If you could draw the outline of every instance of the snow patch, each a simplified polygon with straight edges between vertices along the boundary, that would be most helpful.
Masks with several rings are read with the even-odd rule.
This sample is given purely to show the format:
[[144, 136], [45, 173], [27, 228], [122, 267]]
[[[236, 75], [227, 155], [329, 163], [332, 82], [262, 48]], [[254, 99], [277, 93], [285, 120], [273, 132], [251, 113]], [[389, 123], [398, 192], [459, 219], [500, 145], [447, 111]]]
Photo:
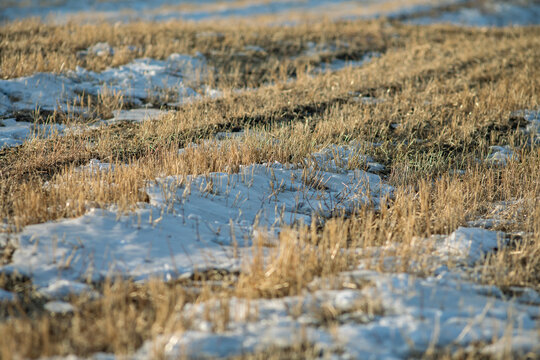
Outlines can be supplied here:
[[523, 131], [527, 135], [531, 136], [531, 141], [532, 145], [540, 145], [540, 110], [524, 110], [513, 113], [512, 115], [517, 116], [522, 116], [528, 123]]
[[3, 302], [15, 301], [17, 298], [18, 297], [14, 294], [3, 289], [0, 289], [0, 304]]
[[72, 305], [66, 302], [58, 301], [50, 301], [50, 302], [45, 303], [44, 308], [51, 313], [58, 314], [65, 314], [72, 313], [75, 309]]
[[[292, 297], [249, 300], [233, 298], [227, 303], [206, 302], [186, 306], [177, 317], [189, 319], [192, 326], [182, 334], [165, 335], [153, 342], [149, 341], [133, 356], [136, 360], [150, 355], [153, 348], [164, 348], [166, 359], [196, 356], [202, 358], [231, 356], [268, 350], [274, 347], [287, 347], [302, 341], [313, 344], [317, 348], [347, 358], [406, 358], [424, 353], [430, 348], [463, 347], [479, 342], [495, 343], [484, 350], [490, 352], [495, 351], [503, 345], [515, 354], [523, 354], [529, 351], [538, 352], [540, 338], [535, 320], [540, 312], [537, 307], [486, 296], [493, 288], [469, 283], [446, 272], [436, 277], [419, 278], [405, 274], [383, 274], [366, 270], [359, 269], [338, 275], [342, 281], [372, 284], [358, 290], [321, 290]], [[222, 331], [218, 331], [203, 313], [216, 314], [229, 313], [229, 320]], [[337, 317], [332, 328], [325, 327], [317, 315], [323, 314], [324, 308], [333, 309]], [[363, 307], [354, 306], [359, 302], [380, 304], [383, 313], [369, 315]]]
[[18, 146], [34, 136], [49, 136], [53, 133], [57, 133], [59, 134], [63, 132], [66, 126], [59, 124], [37, 124], [26, 122], [19, 122], [14, 119], [5, 119], [0, 121], [0, 149], [8, 147]]
[[138, 109], [122, 110], [113, 110], [113, 118], [108, 120], [103, 120], [99, 122], [93, 126], [100, 125], [112, 125], [121, 122], [140, 122], [154, 120], [158, 119], [168, 113], [170, 112], [162, 110], [149, 108], [136, 108]]
[[41, 289], [40, 293], [47, 297], [52, 298], [63, 298], [69, 296], [70, 294], [79, 295], [85, 293], [89, 294], [93, 294], [93, 292], [88, 285], [79, 282], [62, 279], [54, 282], [45, 288]]
[[[234, 2], [229, 6], [227, 2], [219, 2], [219, 6], [215, 6], [216, 0], [193, 1], [185, 0], [158, 0], [150, 2], [142, 0], [122, 0], [110, 1], [88, 0], [81, 1], [69, 0], [52, 2], [48, 1], [30, 0], [27, 6], [5, 6], [0, 15], [0, 19], [12, 19], [36, 16], [57, 22], [77, 21], [81, 22], [93, 22], [106, 20], [111, 22], [139, 20], [154, 21], [163, 21], [178, 19], [197, 21], [220, 18], [250, 17], [264, 15], [280, 15], [285, 18], [280, 23], [287, 23], [288, 19], [286, 13], [293, 12], [316, 15], [325, 15], [334, 19], [357, 17], [360, 14], [368, 13], [364, 17], [370, 18], [384, 16], [394, 17], [428, 10], [436, 7], [458, 2], [461, 0], [440, 0], [435, 3], [426, 1], [421, 5], [412, 5], [405, 3], [396, 10], [394, 6], [390, 5], [390, 10], [385, 10], [383, 5], [380, 11], [375, 12], [369, 8], [374, 4], [374, 0], [362, 0], [354, 4], [346, 0], [297, 0], [285, 1], [281, 0], [246, 2], [242, 6]], [[189, 3], [188, 8], [174, 7], [184, 3]], [[391, 2], [388, 0], [381, 0], [380, 3]]]
[[[146, 190], [150, 198], [150, 205], [144, 204], [134, 214], [121, 215], [113, 209], [93, 209], [78, 218], [27, 226], [17, 236], [17, 249], [13, 255], [11, 264], [0, 269], [20, 272], [30, 277], [39, 290], [51, 296], [62, 296], [72, 288], [76, 291], [83, 291], [78, 283], [101, 280], [117, 272], [138, 279], [145, 279], [151, 276], [170, 279], [192, 272], [216, 267], [231, 270], [240, 270], [241, 258], [249, 258], [250, 240], [255, 232], [264, 227], [275, 235], [282, 225], [297, 222], [310, 223], [313, 212], [327, 217], [335, 212], [348, 211], [363, 204], [378, 205], [381, 198], [390, 194], [392, 190], [390, 186], [383, 184], [379, 176], [359, 170], [335, 170], [321, 171], [313, 168], [303, 169], [296, 166], [275, 163], [244, 166], [235, 174], [213, 173], [202, 176], [171, 176], [155, 180], [147, 185]], [[103, 168], [110, 169], [109, 165], [94, 161], [86, 168], [92, 171]], [[239, 248], [240, 257], [234, 257], [234, 248]]]
[[385, 171], [385, 166], [379, 163], [375, 162], [373, 158], [362, 154], [362, 144], [357, 142], [352, 142], [351, 145], [343, 146], [331, 145], [320, 151], [312, 155], [316, 162], [323, 170], [333, 172], [342, 172], [349, 168], [356, 168], [360, 165], [364, 165], [367, 166], [369, 172], [374, 173]]
[[533, 25], [539, 24], [540, 20], [540, 5], [536, 4], [530, 4], [523, 6], [497, 1], [489, 2], [483, 6], [470, 8], [471, 7], [463, 7], [456, 11], [452, 12], [444, 12], [435, 17], [423, 17], [407, 21], [414, 24], [425, 25], [439, 23], [446, 23], [460, 25], [486, 27], [516, 26]]
[[480, 228], [471, 228], [459, 227], [459, 228], [443, 240], [442, 243], [437, 246], [437, 252], [442, 255], [449, 256], [456, 256], [472, 265], [489, 253], [498, 248], [502, 243], [504, 239], [504, 233], [491, 231]]
[[138, 59], [116, 68], [109, 68], [100, 73], [89, 71], [79, 67], [75, 70], [63, 74], [37, 73], [31, 76], [7, 80], [0, 80], [0, 84], [3, 94], [0, 98], [0, 111], [7, 113], [18, 111], [33, 111], [37, 109], [53, 111], [58, 110], [67, 110], [66, 104], [70, 103], [81, 94], [97, 95], [106, 92], [120, 92], [131, 102], [141, 104], [157, 90], [165, 89], [169, 92], [173, 92], [178, 98], [195, 98], [200, 96], [195, 90], [187, 86], [186, 82], [196, 82], [204, 77], [206, 63], [202, 55], [193, 57], [188, 55], [172, 54], [166, 60]]
[[509, 146], [490, 146], [490, 154], [487, 156], [486, 161], [494, 165], [505, 166], [510, 161], [514, 160], [518, 160], [519, 158], [518, 154], [512, 150]]
[[110, 56], [114, 55], [114, 50], [108, 43], [104, 42], [100, 42], [88, 48], [88, 53], [94, 54], [94, 55], [102, 57], [103, 56]]

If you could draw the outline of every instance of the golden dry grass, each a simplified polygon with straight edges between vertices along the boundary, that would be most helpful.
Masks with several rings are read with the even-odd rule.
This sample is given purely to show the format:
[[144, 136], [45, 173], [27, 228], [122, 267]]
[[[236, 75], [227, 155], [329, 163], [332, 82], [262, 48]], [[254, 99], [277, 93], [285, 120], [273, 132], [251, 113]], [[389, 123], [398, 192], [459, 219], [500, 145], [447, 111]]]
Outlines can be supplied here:
[[[13, 315], [0, 323], [0, 346], [2, 358], [74, 354], [85, 355], [100, 351], [122, 354], [134, 351], [146, 339], [189, 328], [189, 320], [173, 317], [186, 303], [216, 299], [225, 303], [231, 295], [250, 298], [298, 295], [315, 277], [328, 277], [355, 266], [360, 259], [352, 250], [336, 257], [336, 250], [351, 250], [390, 242], [400, 244], [399, 253], [403, 260], [391, 271], [411, 271], [409, 263], [423, 261], [414, 239], [448, 233], [472, 220], [492, 216], [499, 202], [513, 202], [500, 216], [509, 220], [496, 228], [515, 235], [511, 246], [494, 254], [472, 271], [480, 272], [483, 281], [507, 289], [513, 286], [528, 286], [540, 291], [540, 182], [540, 149], [526, 146], [527, 137], [519, 131], [525, 120], [511, 115], [513, 111], [540, 107], [540, 34], [537, 27], [483, 30], [438, 26], [426, 28], [376, 21], [368, 22], [323, 23], [311, 28], [303, 25], [283, 29], [260, 27], [222, 27], [179, 23], [85, 26], [54, 26], [31, 22], [8, 24], [0, 29], [1, 68], [4, 79], [40, 71], [58, 71], [80, 65], [99, 71], [108, 61], [118, 65], [139, 56], [162, 58], [173, 52], [203, 52], [217, 68], [214, 78], [224, 92], [223, 97], [186, 105], [156, 121], [119, 125], [29, 141], [19, 147], [0, 151], [0, 215], [14, 232], [29, 224], [84, 214], [88, 207], [103, 207], [114, 204], [126, 212], [147, 199], [143, 182], [165, 175], [202, 174], [217, 171], [235, 171], [240, 165], [273, 161], [300, 162], [321, 146], [358, 140], [382, 145], [365, 147], [364, 151], [386, 165], [385, 180], [396, 187], [394, 196], [378, 210], [368, 207], [358, 209], [351, 215], [295, 226], [280, 233], [279, 246], [266, 263], [257, 255], [244, 273], [226, 275], [226, 281], [216, 286], [206, 275], [196, 275], [189, 283], [152, 281], [140, 286], [127, 281], [112, 281], [95, 286], [104, 296], [98, 300], [73, 296], [69, 301], [77, 307], [75, 314], [53, 318], [40, 308], [39, 299], [33, 298], [30, 283], [22, 287], [28, 298], [9, 309]], [[328, 59], [360, 56], [367, 51], [380, 51], [383, 55], [364, 66], [311, 77], [304, 67]], [[119, 58], [78, 60], [74, 53], [102, 40], [116, 47], [135, 45], [144, 50]], [[501, 168], [483, 162], [491, 145], [507, 145], [522, 148], [518, 159]], [[295, 60], [283, 60], [304, 50], [308, 41], [326, 44], [350, 43], [348, 50], [338, 46], [323, 59]], [[217, 147], [204, 143], [219, 131], [249, 130], [243, 138], [226, 140], [227, 156]], [[76, 170], [94, 157], [118, 165], [114, 172], [89, 173]], [[234, 56], [246, 45], [259, 45], [270, 53], [261, 59], [253, 55], [241, 60]], [[300, 353], [310, 358], [317, 351], [306, 344], [283, 354], [283, 358]], [[240, 93], [229, 91], [232, 87], [262, 85], [256, 89]], [[358, 100], [364, 96], [385, 100], [377, 104], [366, 104]], [[202, 144], [178, 155], [178, 149], [193, 142]], [[222, 328], [228, 314], [216, 317], [216, 328]], [[222, 34], [219, 40], [198, 36], [209, 32]], [[187, 290], [194, 282], [202, 290], [196, 295]], [[253, 252], [260, 251], [262, 239], [256, 239]], [[430, 274], [428, 263], [417, 273]], [[331, 322], [331, 313], [321, 317]], [[44, 57], [43, 48], [52, 49]]]

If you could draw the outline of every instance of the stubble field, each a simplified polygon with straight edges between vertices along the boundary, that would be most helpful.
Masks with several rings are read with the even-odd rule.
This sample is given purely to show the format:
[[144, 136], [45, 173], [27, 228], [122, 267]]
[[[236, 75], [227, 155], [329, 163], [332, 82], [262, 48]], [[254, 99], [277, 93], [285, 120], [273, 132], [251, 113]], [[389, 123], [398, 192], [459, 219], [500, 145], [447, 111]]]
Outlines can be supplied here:
[[398, 19], [296, 21], [286, 26], [275, 26], [266, 15], [265, 21], [241, 20], [53, 24], [38, 19], [7, 22], [0, 26], [0, 219], [0, 358], [180, 358], [538, 358], [540, 351], [540, 29], [536, 26], [488, 28], [438, 24], [417, 26]]

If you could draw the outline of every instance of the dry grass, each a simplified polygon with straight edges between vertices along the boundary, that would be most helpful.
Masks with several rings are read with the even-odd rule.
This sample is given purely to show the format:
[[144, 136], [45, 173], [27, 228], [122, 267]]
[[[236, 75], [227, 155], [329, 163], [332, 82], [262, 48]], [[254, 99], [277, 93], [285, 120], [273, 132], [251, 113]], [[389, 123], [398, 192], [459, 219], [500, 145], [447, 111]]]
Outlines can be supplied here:
[[[123, 280], [94, 285], [103, 296], [99, 299], [73, 297], [69, 300], [78, 309], [72, 314], [57, 318], [44, 312], [27, 287], [28, 299], [8, 310], [13, 315], [0, 324], [0, 356], [5, 359], [17, 356], [32, 357], [71, 353], [86, 355], [99, 351], [123, 354], [134, 351], [146, 339], [189, 328], [189, 320], [174, 316], [187, 303], [232, 297], [269, 298], [301, 294], [315, 277], [329, 277], [355, 266], [360, 258], [351, 250], [390, 242], [399, 244], [400, 262], [393, 270], [410, 271], [409, 263], [423, 261], [414, 239], [449, 233], [469, 221], [498, 215], [504, 221], [497, 228], [515, 235], [510, 246], [499, 251], [475, 269], [485, 282], [503, 287], [526, 286], [539, 290], [540, 255], [540, 149], [525, 147], [527, 139], [519, 130], [525, 120], [510, 115], [515, 110], [537, 108], [540, 104], [540, 40], [538, 28], [482, 30], [441, 27], [421, 28], [375, 21], [371, 22], [326, 23], [286, 28], [230, 27], [173, 23], [84, 26], [75, 25], [55, 26], [31, 22], [8, 24], [0, 29], [1, 68], [4, 79], [40, 71], [59, 71], [81, 65], [98, 71], [108, 63], [121, 64], [143, 55], [162, 59], [172, 52], [203, 52], [217, 68], [213, 78], [225, 92], [222, 98], [189, 104], [158, 120], [136, 124], [123, 124], [27, 142], [19, 147], [0, 151], [0, 215], [14, 232], [29, 224], [83, 214], [88, 207], [103, 207], [114, 204], [126, 212], [148, 197], [141, 189], [146, 181], [170, 174], [205, 174], [217, 171], [236, 171], [240, 165], [271, 161], [300, 162], [321, 146], [355, 140], [366, 141], [364, 151], [386, 165], [385, 180], [396, 187], [394, 199], [387, 199], [380, 210], [363, 207], [348, 216], [326, 219], [282, 231], [276, 252], [264, 263], [260, 254], [242, 273], [226, 275], [226, 281], [213, 282], [204, 274], [184, 282], [151, 281], [141, 286]], [[360, 56], [367, 51], [384, 51], [381, 57], [360, 68], [309, 77], [305, 67], [328, 59]], [[74, 53], [102, 40], [118, 48], [136, 45], [139, 52], [109, 59], [77, 59]], [[502, 168], [483, 162], [491, 144], [521, 147], [519, 159]], [[351, 44], [348, 48], [337, 46], [322, 59], [284, 60], [306, 49], [309, 40], [321, 44]], [[245, 137], [225, 141], [227, 156], [218, 147], [202, 143], [220, 131], [249, 130]], [[94, 157], [116, 165], [112, 172], [87, 172], [76, 169]], [[315, 356], [320, 351], [302, 343], [297, 349], [273, 354], [276, 358]], [[253, 54], [239, 60], [236, 54], [247, 45], [259, 45], [268, 51], [261, 59]], [[229, 91], [232, 87], [262, 85], [257, 89], [240, 93]], [[367, 96], [385, 101], [367, 105], [358, 99]], [[178, 155], [178, 149], [193, 142], [202, 144]], [[255, 239], [254, 252], [259, 255], [265, 238]], [[320, 319], [331, 323], [334, 319], [330, 308]], [[226, 312], [215, 319], [218, 329], [227, 319]], [[500, 202], [513, 202], [501, 212], [497, 212]], [[112, 101], [99, 112], [120, 106]], [[419, 273], [430, 274], [428, 263]]]
[[[203, 53], [210, 65], [216, 67], [214, 75], [216, 82], [222, 87], [247, 85], [251, 87], [276, 78], [294, 74], [297, 69], [329, 60], [328, 56], [342, 58], [359, 58], [368, 50], [383, 51], [390, 36], [380, 22], [365, 23], [363, 27], [325, 22], [284, 29], [280, 28], [238, 24], [236, 27], [178, 22], [156, 23], [130, 23], [120, 26], [107, 23], [83, 26], [73, 23], [65, 25], [47, 25], [34, 20], [6, 23], [0, 30], [0, 78], [6, 79], [28, 75], [40, 71], [56, 73], [74, 69], [77, 65], [98, 72], [109, 66], [115, 67], [127, 63], [135, 58], [148, 57], [156, 59], [164, 59], [173, 53], [190, 54]], [[91, 54], [84, 56], [76, 54], [99, 42], [106, 42], [115, 49], [114, 54], [102, 56]], [[325, 56], [303, 56], [293, 59], [309, 48], [309, 41], [324, 47], [330, 47], [335, 50]], [[256, 46], [262, 48], [262, 52], [250, 50], [245, 46]]]

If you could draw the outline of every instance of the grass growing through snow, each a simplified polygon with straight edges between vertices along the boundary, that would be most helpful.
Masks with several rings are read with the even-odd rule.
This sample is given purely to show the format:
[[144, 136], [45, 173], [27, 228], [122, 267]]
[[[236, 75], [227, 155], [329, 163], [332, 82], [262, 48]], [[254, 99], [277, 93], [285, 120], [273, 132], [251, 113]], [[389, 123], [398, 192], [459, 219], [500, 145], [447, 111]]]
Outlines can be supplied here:
[[[215, 299], [225, 304], [232, 295], [251, 299], [301, 295], [317, 277], [329, 278], [356, 265], [361, 257], [353, 250], [390, 243], [398, 244], [401, 260], [391, 271], [431, 272], [426, 253], [419, 253], [414, 239], [448, 233], [474, 219], [496, 217], [502, 221], [495, 227], [513, 236], [511, 245], [490, 257], [474, 270], [482, 275], [480, 280], [507, 289], [513, 286], [528, 286], [540, 291], [540, 201], [540, 148], [526, 147], [527, 138], [520, 130], [525, 120], [511, 115], [514, 110], [539, 108], [540, 44], [538, 28], [478, 30], [439, 26], [426, 28], [375, 21], [319, 24], [284, 28], [243, 25], [238, 28], [189, 24], [130, 24], [115, 26], [44, 25], [37, 22], [13, 23], [0, 27], [0, 64], [6, 79], [39, 71], [59, 71], [80, 65], [98, 71], [108, 64], [119, 65], [141, 56], [164, 58], [173, 52], [203, 53], [215, 68], [214, 83], [225, 92], [222, 98], [185, 105], [155, 121], [122, 124], [30, 141], [18, 147], [0, 151], [0, 215], [9, 231], [17, 231], [26, 225], [81, 215], [89, 208], [113, 205], [126, 212], [149, 198], [142, 190], [146, 181], [165, 175], [207, 174], [218, 171], [236, 172], [240, 165], [266, 162], [299, 163], [320, 147], [357, 140], [365, 143], [363, 151], [388, 167], [381, 175], [397, 189], [379, 210], [365, 206], [346, 216], [291, 227], [279, 234], [279, 244], [267, 262], [257, 255], [241, 274], [220, 275], [219, 282], [212, 281], [214, 275], [200, 274], [189, 280], [175, 282], [151, 281], [142, 285], [126, 281], [112, 281], [94, 286], [103, 296], [98, 299], [70, 297], [75, 313], [54, 318], [43, 310], [28, 281], [16, 289], [25, 296], [19, 304], [8, 305], [0, 329], [1, 358], [74, 354], [87, 355], [101, 351], [123, 354], [135, 351], [144, 341], [169, 332], [189, 329], [190, 320], [173, 316], [187, 304]], [[383, 54], [362, 68], [350, 68], [334, 73], [311, 75], [307, 69], [323, 61], [339, 58], [358, 59], [369, 50]], [[483, 162], [491, 145], [508, 145], [524, 149], [504, 168]], [[91, 57], [80, 60], [75, 53], [101, 40], [119, 49], [112, 58]], [[246, 130], [245, 136], [226, 141], [227, 157], [221, 148], [203, 143], [220, 132]], [[89, 172], [78, 169], [94, 158], [115, 164], [115, 171]], [[307, 50], [309, 41], [330, 49], [323, 55], [292, 58]], [[223, 329], [228, 320], [225, 309], [212, 319], [217, 329]], [[247, 45], [261, 46], [267, 53], [240, 55]], [[311, 346], [304, 344], [293, 351], [311, 354]], [[232, 88], [256, 86], [254, 90], [237, 93]], [[180, 154], [177, 150], [193, 143], [201, 144]], [[261, 252], [262, 239], [256, 239], [253, 252]], [[121, 50], [131, 44], [138, 48], [134, 54]], [[3, 288], [15, 289], [9, 279], [3, 279]], [[320, 314], [324, 322], [332, 323], [332, 314]], [[382, 100], [376, 103], [362, 101], [362, 97]], [[389, 271], [384, 264], [372, 264], [381, 270]], [[423, 264], [421, 268], [411, 269], [412, 262]], [[501, 202], [512, 204], [499, 212]], [[111, 109], [121, 105], [112, 101]], [[378, 311], [367, 306], [366, 312]]]

